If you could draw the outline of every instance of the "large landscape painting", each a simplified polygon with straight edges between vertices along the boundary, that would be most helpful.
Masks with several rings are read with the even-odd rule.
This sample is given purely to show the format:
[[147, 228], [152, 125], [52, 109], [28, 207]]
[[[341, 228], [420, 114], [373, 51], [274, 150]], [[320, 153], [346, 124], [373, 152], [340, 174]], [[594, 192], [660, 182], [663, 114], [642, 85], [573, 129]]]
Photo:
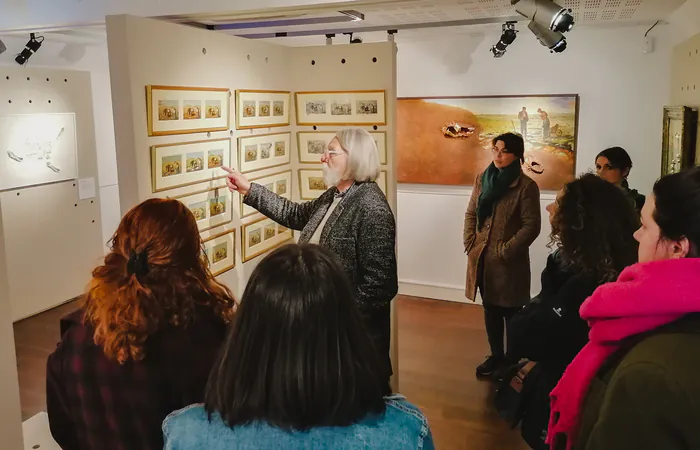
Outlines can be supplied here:
[[525, 155], [524, 172], [538, 183], [541, 190], [555, 191], [575, 177], [578, 95], [556, 96], [467, 97], [455, 98], [432, 98], [428, 99], [406, 98], [398, 100], [397, 119], [398, 182], [445, 185], [472, 185], [477, 175], [485, 169], [491, 161], [492, 139], [501, 133], [512, 132], [523, 135], [525, 142]]

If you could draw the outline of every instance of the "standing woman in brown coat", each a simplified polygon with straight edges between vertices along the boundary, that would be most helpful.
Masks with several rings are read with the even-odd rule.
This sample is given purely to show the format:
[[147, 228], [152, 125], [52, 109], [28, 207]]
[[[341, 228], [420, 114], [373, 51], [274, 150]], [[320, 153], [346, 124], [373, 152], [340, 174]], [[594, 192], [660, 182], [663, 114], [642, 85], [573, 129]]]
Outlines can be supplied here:
[[530, 265], [529, 248], [540, 233], [541, 219], [539, 189], [536, 183], [522, 172], [521, 164], [524, 160], [524, 142], [521, 136], [511, 133], [506, 133], [493, 139], [492, 144], [493, 161], [485, 171], [477, 176], [469, 204], [465, 215], [464, 240], [465, 251], [468, 255], [468, 263], [466, 287], [466, 297], [475, 301], [477, 288], [481, 295], [485, 313], [485, 323], [491, 354], [476, 370], [478, 376], [488, 376], [509, 364], [504, 346], [505, 322], [530, 300]]

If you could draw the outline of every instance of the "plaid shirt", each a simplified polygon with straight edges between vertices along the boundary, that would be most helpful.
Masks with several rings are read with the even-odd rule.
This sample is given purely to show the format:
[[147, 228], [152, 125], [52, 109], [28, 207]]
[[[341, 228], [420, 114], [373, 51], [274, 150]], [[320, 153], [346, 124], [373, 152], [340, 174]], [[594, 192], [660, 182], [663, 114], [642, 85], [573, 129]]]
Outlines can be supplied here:
[[93, 340], [94, 329], [82, 323], [83, 311], [79, 310], [61, 319], [61, 341], [47, 362], [47, 404], [51, 433], [58, 444], [65, 450], [158, 450], [163, 448], [162, 422], [169, 413], [193, 403], [202, 402], [208, 375], [225, 336], [226, 325], [210, 311], [202, 308], [194, 322], [184, 329], [170, 326], [149, 337], [146, 342], [146, 358], [138, 362], [130, 361], [123, 365], [108, 359]]

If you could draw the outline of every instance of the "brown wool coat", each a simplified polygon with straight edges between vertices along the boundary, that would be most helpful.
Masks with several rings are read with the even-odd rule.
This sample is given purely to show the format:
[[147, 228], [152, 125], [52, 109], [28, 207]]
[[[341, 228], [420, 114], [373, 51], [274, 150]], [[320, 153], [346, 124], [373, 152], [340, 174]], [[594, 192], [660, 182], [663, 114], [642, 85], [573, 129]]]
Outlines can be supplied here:
[[495, 206], [493, 215], [487, 218], [480, 230], [476, 230], [477, 218], [476, 210], [481, 190], [481, 181], [483, 173], [478, 175], [465, 216], [463, 242], [468, 258], [466, 289], [466, 297], [471, 300], [476, 300], [478, 282], [479, 264], [483, 264], [483, 288], [482, 299], [484, 304], [505, 307], [519, 307], [525, 305], [530, 299], [530, 281], [531, 277], [529, 247], [540, 234], [541, 226], [540, 198], [538, 185], [530, 178], [522, 173], [510, 186], [508, 190]]

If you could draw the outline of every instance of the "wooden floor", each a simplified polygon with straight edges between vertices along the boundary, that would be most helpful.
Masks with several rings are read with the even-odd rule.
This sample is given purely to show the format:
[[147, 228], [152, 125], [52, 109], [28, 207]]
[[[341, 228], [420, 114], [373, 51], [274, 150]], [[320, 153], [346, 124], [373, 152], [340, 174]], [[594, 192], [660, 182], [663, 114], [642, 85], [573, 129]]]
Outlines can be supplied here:
[[[428, 418], [437, 449], [456, 450], [524, 450], [529, 449], [522, 441], [518, 431], [511, 431], [495, 412], [492, 406], [494, 387], [492, 383], [476, 380], [475, 367], [482, 362], [488, 350], [483, 323], [483, 312], [478, 306], [406, 297], [398, 297], [400, 383], [401, 393], [424, 411]], [[20, 383], [23, 421], [45, 409], [45, 362], [59, 340], [59, 318], [76, 308], [75, 304], [71, 303], [15, 324], [15, 335]]]

